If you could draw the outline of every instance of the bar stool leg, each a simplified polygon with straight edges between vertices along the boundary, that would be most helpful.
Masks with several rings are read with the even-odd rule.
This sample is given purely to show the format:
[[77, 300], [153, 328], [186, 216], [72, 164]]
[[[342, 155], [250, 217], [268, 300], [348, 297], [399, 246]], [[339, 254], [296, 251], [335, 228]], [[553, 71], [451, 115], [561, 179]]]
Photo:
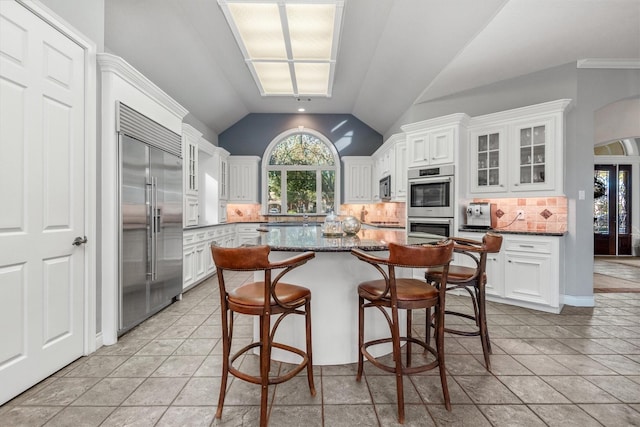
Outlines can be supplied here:
[[307, 366], [307, 370], [308, 382], [310, 390], [312, 396], [316, 396], [316, 391], [314, 383], [313, 373], [312, 350], [311, 322], [311, 308], [310, 299], [308, 299], [305, 305], [305, 312], [306, 334], [306, 348], [308, 359]]
[[260, 349], [260, 361], [261, 383], [261, 401], [260, 424], [261, 427], [266, 427], [268, 418], [268, 389], [270, 360], [270, 354], [269, 335], [270, 321], [269, 317], [270, 313], [266, 313], [265, 315], [260, 316], [260, 326], [261, 330], [260, 335], [261, 344]]
[[449, 392], [446, 377], [446, 373], [444, 351], [444, 313], [442, 309], [442, 304], [438, 304], [436, 308], [436, 334], [435, 334], [437, 353], [438, 365], [446, 410], [451, 411], [451, 406]]
[[228, 329], [229, 327], [227, 315], [229, 310], [225, 307], [221, 307], [222, 312], [223, 354], [222, 372], [220, 390], [218, 404], [215, 417], [220, 419], [222, 414], [226, 391], [229, 370], [230, 344], [230, 338]]
[[403, 383], [403, 377], [402, 360], [400, 346], [400, 335], [398, 321], [398, 312], [396, 307], [392, 307], [392, 333], [393, 355], [395, 363], [395, 372], [397, 393], [398, 413], [398, 419], [400, 424], [403, 424], [405, 419]]
[[478, 296], [479, 302], [479, 316], [478, 314], [479, 331], [484, 357], [486, 369], [491, 372], [490, 356], [491, 352], [486, 316], [486, 307], [485, 284], [486, 279], [483, 277], [479, 285], [479, 292]]
[[356, 380], [360, 381], [362, 376], [363, 370], [363, 357], [362, 350], [364, 343], [364, 299], [361, 297], [359, 297], [358, 325], [358, 362]]

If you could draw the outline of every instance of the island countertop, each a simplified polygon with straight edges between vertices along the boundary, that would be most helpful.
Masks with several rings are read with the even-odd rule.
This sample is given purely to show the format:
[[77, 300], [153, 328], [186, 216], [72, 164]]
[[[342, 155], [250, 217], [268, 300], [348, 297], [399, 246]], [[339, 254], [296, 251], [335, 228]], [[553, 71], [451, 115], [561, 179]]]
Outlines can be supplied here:
[[408, 244], [407, 234], [405, 230], [395, 229], [361, 229], [356, 235], [324, 236], [320, 226], [311, 224], [307, 226], [291, 225], [269, 225], [259, 226], [260, 235], [257, 239], [257, 243], [270, 246], [273, 251], [305, 251], [328, 252], [347, 252], [354, 248], [370, 251], [387, 251], [389, 243]]

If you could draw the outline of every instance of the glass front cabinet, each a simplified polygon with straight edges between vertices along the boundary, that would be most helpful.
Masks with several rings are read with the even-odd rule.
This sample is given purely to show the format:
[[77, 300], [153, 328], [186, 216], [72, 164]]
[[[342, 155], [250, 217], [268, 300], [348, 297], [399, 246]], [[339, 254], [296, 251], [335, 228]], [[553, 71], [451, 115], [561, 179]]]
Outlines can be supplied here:
[[471, 186], [472, 192], [480, 193], [491, 192], [502, 192], [507, 190], [507, 173], [506, 150], [504, 146], [506, 142], [506, 133], [505, 128], [501, 127], [478, 129], [470, 131], [471, 151], [471, 162], [473, 171]]
[[471, 194], [501, 193], [508, 192], [529, 192], [546, 191], [548, 195], [563, 195], [562, 169], [564, 145], [564, 112], [571, 100], [564, 99], [541, 104], [472, 118], [469, 123], [469, 149], [470, 173], [469, 190]]
[[512, 185], [519, 191], [534, 190], [546, 190], [553, 189], [554, 178], [552, 164], [554, 160], [554, 153], [550, 144], [553, 139], [554, 128], [552, 119], [540, 122], [516, 124], [513, 129], [514, 143], [517, 147], [513, 160], [518, 169], [515, 173]]

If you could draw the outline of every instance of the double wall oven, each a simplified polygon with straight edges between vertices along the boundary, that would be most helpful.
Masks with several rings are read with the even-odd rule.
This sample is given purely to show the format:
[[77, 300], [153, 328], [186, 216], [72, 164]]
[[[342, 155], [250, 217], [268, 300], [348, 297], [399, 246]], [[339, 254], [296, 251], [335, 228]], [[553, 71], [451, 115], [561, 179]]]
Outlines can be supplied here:
[[407, 230], [410, 243], [449, 237], [454, 234], [455, 192], [454, 165], [449, 165], [420, 169], [411, 169], [408, 172]]

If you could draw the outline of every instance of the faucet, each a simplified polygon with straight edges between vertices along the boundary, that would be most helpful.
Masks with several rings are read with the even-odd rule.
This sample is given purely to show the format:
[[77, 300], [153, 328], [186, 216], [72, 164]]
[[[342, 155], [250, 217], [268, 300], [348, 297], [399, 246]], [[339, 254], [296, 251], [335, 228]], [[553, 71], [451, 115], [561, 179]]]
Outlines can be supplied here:
[[361, 222], [365, 222], [365, 215], [369, 212], [367, 211], [366, 211], [364, 206], [363, 204], [360, 214], [360, 220]]
[[309, 221], [309, 217], [308, 214], [304, 213], [303, 216], [303, 226], [307, 226]]

